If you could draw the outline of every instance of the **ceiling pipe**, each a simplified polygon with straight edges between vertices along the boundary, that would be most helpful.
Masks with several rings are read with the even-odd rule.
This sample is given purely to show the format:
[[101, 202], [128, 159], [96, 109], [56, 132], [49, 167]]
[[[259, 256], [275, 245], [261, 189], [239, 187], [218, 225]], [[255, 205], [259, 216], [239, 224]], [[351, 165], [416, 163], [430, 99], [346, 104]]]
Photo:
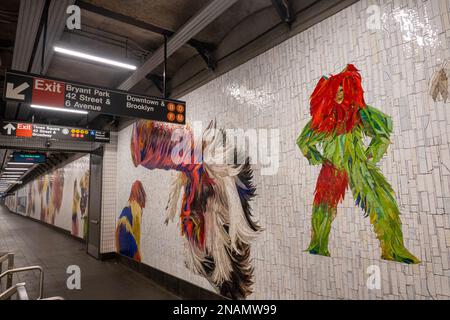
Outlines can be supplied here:
[[[213, 0], [202, 9], [193, 17], [170, 38], [167, 43], [167, 56], [169, 57], [180, 48], [229, 8], [239, 0]], [[130, 90], [156, 68], [164, 62], [164, 46], [162, 46], [156, 50], [144, 64], [139, 68], [125, 81], [118, 88], [126, 91]]]

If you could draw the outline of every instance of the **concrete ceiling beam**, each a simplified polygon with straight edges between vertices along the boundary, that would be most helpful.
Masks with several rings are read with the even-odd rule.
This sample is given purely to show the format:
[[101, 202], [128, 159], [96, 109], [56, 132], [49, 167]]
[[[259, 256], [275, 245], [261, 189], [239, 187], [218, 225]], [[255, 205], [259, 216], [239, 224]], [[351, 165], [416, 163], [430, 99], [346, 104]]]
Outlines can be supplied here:
[[[40, 21], [41, 27], [41, 32], [35, 38], [34, 45], [36, 40], [38, 40], [31, 56], [33, 60], [29, 65], [28, 72], [45, 75], [51, 63], [54, 54], [53, 47], [60, 39], [65, 27], [67, 16], [66, 12], [67, 7], [75, 3], [75, 0], [51, 0], [48, 8], [47, 31], [45, 49], [44, 64], [42, 65], [43, 44], [44, 38], [43, 24], [45, 23], [42, 13]], [[15, 118], [20, 119], [28, 119], [30, 116], [30, 109], [19, 106]]]
[[67, 15], [66, 11], [69, 6], [74, 4], [76, 0], [52, 0], [49, 8], [47, 32], [47, 39], [45, 47], [45, 52], [44, 67], [41, 71], [41, 66], [43, 38], [43, 31], [39, 37], [39, 41], [33, 63], [30, 72], [35, 73], [39, 73], [46, 74], [51, 62], [52, 58], [54, 54], [53, 47], [60, 39], [65, 27], [66, 23]]
[[[167, 55], [170, 56], [177, 50], [191, 39], [229, 8], [238, 0], [213, 0], [201, 10], [193, 17], [170, 38], [167, 43]], [[125, 81], [119, 86], [119, 89], [124, 90], [130, 90], [156, 68], [164, 62], [164, 46], [162, 46], [156, 50], [144, 64], [139, 68]]]
[[[11, 68], [15, 70], [27, 72], [33, 52], [34, 45], [37, 37], [42, 14], [45, 4], [45, 0], [21, 0], [20, 5], [17, 25], [17, 29], [15, 38], [13, 58]], [[4, 117], [8, 119], [11, 119], [15, 117], [16, 111], [18, 104], [8, 102], [6, 106]]]

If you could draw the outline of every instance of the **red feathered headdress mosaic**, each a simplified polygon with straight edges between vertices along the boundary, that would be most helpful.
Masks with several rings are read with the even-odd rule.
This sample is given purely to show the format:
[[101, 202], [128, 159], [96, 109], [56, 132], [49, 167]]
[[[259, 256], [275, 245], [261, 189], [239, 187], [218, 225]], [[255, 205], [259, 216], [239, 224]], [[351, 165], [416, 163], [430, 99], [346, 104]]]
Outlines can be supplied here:
[[359, 109], [365, 109], [364, 93], [361, 82], [361, 76], [355, 66], [350, 64], [346, 68], [341, 74], [333, 75], [329, 78], [322, 77], [313, 93], [311, 97], [311, 103], [312, 129], [321, 132], [341, 134], [350, 132], [354, 127], [360, 123]]

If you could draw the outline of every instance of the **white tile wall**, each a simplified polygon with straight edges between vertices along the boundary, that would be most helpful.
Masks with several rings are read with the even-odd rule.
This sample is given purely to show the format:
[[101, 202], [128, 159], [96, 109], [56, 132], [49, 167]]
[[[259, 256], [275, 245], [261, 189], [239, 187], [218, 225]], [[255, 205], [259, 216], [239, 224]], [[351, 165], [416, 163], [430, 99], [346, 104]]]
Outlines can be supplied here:
[[110, 143], [105, 145], [103, 161], [102, 197], [101, 237], [101, 244], [100, 253], [109, 253], [115, 251], [114, 236], [115, 232], [116, 208], [116, 178], [118, 170], [121, 170], [117, 166], [117, 148], [118, 134], [111, 132]]
[[[249, 299], [414, 299], [450, 298], [450, 156], [449, 152], [450, 104], [436, 103], [427, 95], [429, 79], [443, 60], [450, 57], [450, 0], [393, 0], [373, 1], [363, 0], [187, 95], [189, 121], [203, 121], [205, 126], [212, 119], [217, 118], [218, 124], [226, 128], [279, 128], [281, 132], [280, 170], [276, 176], [261, 176], [258, 168], [254, 174], [258, 195], [253, 202], [253, 212], [266, 230], [257, 240], [252, 249], [255, 272], [254, 294]], [[395, 128], [389, 153], [382, 163], [382, 169], [395, 190], [402, 213], [406, 246], [423, 261], [421, 265], [411, 266], [379, 260], [380, 250], [369, 221], [355, 205], [350, 192], [339, 209], [338, 216], [333, 226], [330, 241], [331, 258], [313, 256], [304, 252], [309, 243], [312, 198], [319, 168], [310, 166], [295, 145], [296, 138], [309, 119], [309, 97], [321, 75], [340, 72], [347, 63], [354, 63], [362, 72], [367, 102], [393, 117]], [[119, 133], [117, 160], [117, 202], [115, 218], [126, 204], [132, 182], [141, 178], [148, 195], [142, 230], [143, 261], [152, 266], [211, 290], [206, 280], [190, 273], [185, 267], [180, 233], [177, 225], [164, 226], [164, 210], [168, 195], [168, 184], [173, 173], [133, 167], [129, 150], [130, 132], [130, 127]], [[383, 7], [383, 30], [366, 29], [367, 9], [373, 3]], [[368, 265], [379, 265], [382, 273], [382, 290], [369, 291], [366, 286]], [[111, 249], [112, 234], [104, 234], [104, 248]], [[103, 218], [112, 217], [113, 201], [111, 197]], [[102, 231], [113, 232], [112, 223]]]

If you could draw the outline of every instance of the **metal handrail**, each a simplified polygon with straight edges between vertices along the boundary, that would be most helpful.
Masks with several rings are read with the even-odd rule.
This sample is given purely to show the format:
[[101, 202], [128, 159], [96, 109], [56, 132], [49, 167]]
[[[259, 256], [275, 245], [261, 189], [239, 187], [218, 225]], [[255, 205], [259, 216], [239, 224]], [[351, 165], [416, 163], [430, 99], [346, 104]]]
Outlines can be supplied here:
[[[13, 252], [10, 252], [6, 253], [0, 254], [0, 275], [2, 272], [2, 266], [3, 262], [8, 261], [7, 271], [8, 270], [10, 270], [14, 268], [14, 254]], [[11, 287], [12, 286], [13, 278], [12, 274], [7, 276], [7, 283], [6, 287], [7, 289]], [[1, 289], [1, 277], [0, 279], [0, 291]]]
[[[18, 297], [18, 300], [29, 300], [28, 294], [26, 288], [26, 283], [19, 283], [9, 288], [4, 292], [0, 294], [0, 301], [3, 300], [8, 300], [12, 298], [16, 293]], [[43, 298], [38, 300], [59, 301], [65, 300], [64, 298], [59, 296], [54, 296], [56, 297]]]
[[18, 300], [29, 300], [28, 294], [26, 289], [25, 284], [22, 286], [18, 286], [17, 288], [17, 292]]
[[0, 294], [0, 300], [8, 300], [13, 296], [18, 293], [19, 299], [20, 300], [29, 300], [28, 295], [25, 288], [25, 283], [19, 283], [9, 288], [4, 292]]
[[30, 267], [18, 268], [5, 271], [4, 273], [0, 274], [0, 280], [5, 276], [13, 275], [14, 274], [19, 273], [36, 270], [40, 271], [39, 291], [39, 295], [37, 299], [39, 300], [42, 299], [43, 295], [43, 289], [44, 273], [43, 268], [39, 266], [32, 266]]
[[9, 261], [10, 257], [10, 256], [14, 256], [14, 253], [12, 252], [7, 252], [5, 253], [1, 253], [0, 256], [0, 264], [7, 260]]
[[54, 296], [56, 297], [51, 297], [43, 299], [40, 300], [54, 301], [61, 300], [65, 300], [64, 298], [59, 296]]

